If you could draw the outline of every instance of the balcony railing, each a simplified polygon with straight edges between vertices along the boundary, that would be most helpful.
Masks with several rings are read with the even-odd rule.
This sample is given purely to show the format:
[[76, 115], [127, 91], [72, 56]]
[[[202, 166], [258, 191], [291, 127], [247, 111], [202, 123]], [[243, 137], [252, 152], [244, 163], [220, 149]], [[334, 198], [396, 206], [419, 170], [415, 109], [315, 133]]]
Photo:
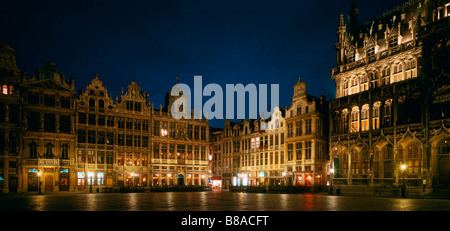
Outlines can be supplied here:
[[39, 165], [44, 166], [56, 166], [60, 165], [60, 163], [59, 159], [38, 159], [38, 161]]

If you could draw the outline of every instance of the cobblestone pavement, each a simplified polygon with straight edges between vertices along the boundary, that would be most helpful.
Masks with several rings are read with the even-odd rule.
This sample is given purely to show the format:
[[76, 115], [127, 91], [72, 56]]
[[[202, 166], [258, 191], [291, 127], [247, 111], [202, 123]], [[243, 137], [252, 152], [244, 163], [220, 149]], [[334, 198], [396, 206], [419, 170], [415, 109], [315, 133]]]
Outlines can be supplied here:
[[207, 192], [175, 192], [153, 193], [89, 193], [71, 192], [45, 193], [41, 195], [31, 193], [0, 195], [0, 211], [450, 211], [450, 200], [444, 199], [385, 198], [340, 196], [321, 194], [270, 194], [248, 193], [235, 193], [224, 191], [211, 191]]

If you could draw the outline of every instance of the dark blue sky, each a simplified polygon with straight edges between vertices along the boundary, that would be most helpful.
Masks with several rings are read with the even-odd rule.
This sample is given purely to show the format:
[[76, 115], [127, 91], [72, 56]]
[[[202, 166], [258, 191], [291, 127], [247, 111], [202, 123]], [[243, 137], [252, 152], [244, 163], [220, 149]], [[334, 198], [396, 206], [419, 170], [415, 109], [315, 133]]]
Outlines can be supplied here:
[[[150, 93], [150, 97], [155, 106], [164, 103], [164, 94], [175, 84], [175, 74], [180, 76], [179, 82], [193, 86], [193, 75], [203, 75], [203, 85], [216, 82], [225, 88], [225, 84], [280, 84], [280, 107], [290, 106], [293, 86], [300, 75], [307, 84], [307, 92], [315, 96], [325, 95], [328, 100], [335, 97], [334, 83], [330, 78], [331, 69], [336, 65], [334, 46], [337, 39], [336, 32], [340, 13], [348, 14], [352, 0], [302, 1], [221, 0], [183, 1], [166, 0], [156, 1], [110, 1], [104, 0], [82, 1], [36, 1], [4, 0], [0, 9], [1, 34], [0, 40], [16, 50], [17, 63], [21, 69], [28, 72], [30, 77], [36, 68], [42, 68], [45, 62], [57, 63], [57, 69], [66, 75], [74, 77], [78, 88], [84, 87], [97, 73], [114, 97], [133, 80], [144, 90]], [[358, 22], [364, 22], [404, 2], [403, 0], [389, 0], [369, 1], [356, 0], [359, 11]], [[211, 126], [223, 127], [223, 121], [211, 121]]]

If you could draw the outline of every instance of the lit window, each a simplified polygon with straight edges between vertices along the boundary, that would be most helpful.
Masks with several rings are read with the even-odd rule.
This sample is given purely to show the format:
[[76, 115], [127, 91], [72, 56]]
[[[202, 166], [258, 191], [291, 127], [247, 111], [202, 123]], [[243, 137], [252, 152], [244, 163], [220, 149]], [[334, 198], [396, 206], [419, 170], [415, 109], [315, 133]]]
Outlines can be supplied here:
[[168, 133], [167, 129], [161, 129], [161, 136], [164, 137], [168, 135]]
[[9, 94], [8, 93], [8, 89], [7, 85], [3, 85], [2, 88], [2, 93], [5, 95]]
[[350, 132], [359, 132], [359, 111], [358, 107], [354, 107], [352, 110], [351, 115], [351, 128]]
[[368, 120], [369, 114], [369, 106], [366, 104], [365, 106], [364, 104], [361, 113], [361, 131], [365, 131], [369, 130], [369, 118]]

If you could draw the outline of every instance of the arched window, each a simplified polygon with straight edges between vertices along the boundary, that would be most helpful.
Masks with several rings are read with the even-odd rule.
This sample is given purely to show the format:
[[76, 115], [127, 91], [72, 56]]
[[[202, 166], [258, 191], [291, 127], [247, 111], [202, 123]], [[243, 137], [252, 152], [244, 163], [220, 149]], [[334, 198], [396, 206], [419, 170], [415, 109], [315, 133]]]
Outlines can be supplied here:
[[103, 109], [104, 107], [104, 101], [103, 100], [99, 100], [99, 108]]
[[36, 142], [36, 141], [33, 140], [29, 142], [29, 157], [32, 158], [37, 158], [38, 156], [38, 146]]
[[419, 140], [408, 145], [407, 150], [407, 161], [406, 161], [408, 172], [409, 174], [413, 174], [417, 175], [421, 173], [422, 166], [423, 164], [422, 157], [422, 153], [421, 142], [420, 144]]
[[394, 65], [393, 70], [393, 80], [394, 82], [398, 82], [403, 80], [403, 74], [402, 76], [403, 69], [402, 69], [403, 67], [401, 63], [396, 64], [398, 65]]
[[380, 170], [379, 166], [380, 160], [380, 151], [377, 146], [374, 148], [372, 168], [373, 170], [374, 178], [380, 178]]
[[361, 149], [361, 174], [367, 175], [368, 173], [369, 175], [370, 167], [370, 157], [367, 146]]
[[91, 111], [95, 111], [95, 101], [92, 97], [90, 100], [89, 98], [89, 110]]
[[369, 76], [371, 83], [371, 88], [375, 88], [378, 87], [378, 73], [375, 71], [371, 71], [373, 72], [369, 72]]
[[387, 127], [391, 126], [391, 117], [392, 103], [392, 99], [389, 99], [385, 101], [384, 108], [384, 118], [383, 124], [386, 128]]
[[370, 105], [367, 104], [363, 105], [361, 113], [361, 131], [365, 131], [369, 130], [369, 106]]
[[359, 88], [358, 87], [359, 83], [359, 79], [357, 77], [353, 77], [351, 80], [350, 94], [354, 94], [359, 92]]
[[392, 178], [393, 176], [394, 170], [394, 166], [393, 161], [394, 163], [394, 157], [393, 148], [391, 144], [388, 144], [384, 146], [382, 150], [383, 159], [384, 177], [385, 178]]
[[383, 68], [381, 73], [382, 75], [382, 83], [383, 85], [387, 85], [390, 84], [390, 68], [387, 66]]
[[359, 124], [359, 108], [356, 106], [352, 108], [351, 117], [351, 127], [350, 132], [358, 132], [360, 131]]
[[372, 113], [372, 129], [379, 129], [380, 127], [380, 104], [382, 104], [378, 101], [373, 104]]
[[342, 83], [343, 85], [343, 95], [344, 97], [348, 95], [348, 89], [349, 81], [345, 78], [344, 78]]
[[342, 127], [343, 133], [345, 133], [349, 132], [348, 125], [349, 127], [348, 114], [348, 109], [344, 109], [341, 114], [342, 118], [341, 120], [342, 122]]
[[361, 76], [360, 83], [360, 91], [364, 91], [368, 90], [368, 76], [364, 74], [364, 75]]
[[450, 152], [450, 137], [449, 137], [440, 141], [437, 146], [437, 157], [438, 161], [437, 168], [439, 184], [445, 185], [449, 185], [450, 183], [450, 162], [449, 158]]
[[49, 159], [54, 157], [53, 150], [54, 144], [53, 146], [52, 142], [46, 142], [45, 147], [45, 158]]
[[357, 149], [355, 148], [353, 148], [351, 152], [351, 173], [354, 174], [354, 175], [359, 174], [359, 153]]
[[406, 79], [408, 79], [412, 78], [417, 77], [416, 62], [414, 59], [410, 59], [405, 61], [405, 73]]

